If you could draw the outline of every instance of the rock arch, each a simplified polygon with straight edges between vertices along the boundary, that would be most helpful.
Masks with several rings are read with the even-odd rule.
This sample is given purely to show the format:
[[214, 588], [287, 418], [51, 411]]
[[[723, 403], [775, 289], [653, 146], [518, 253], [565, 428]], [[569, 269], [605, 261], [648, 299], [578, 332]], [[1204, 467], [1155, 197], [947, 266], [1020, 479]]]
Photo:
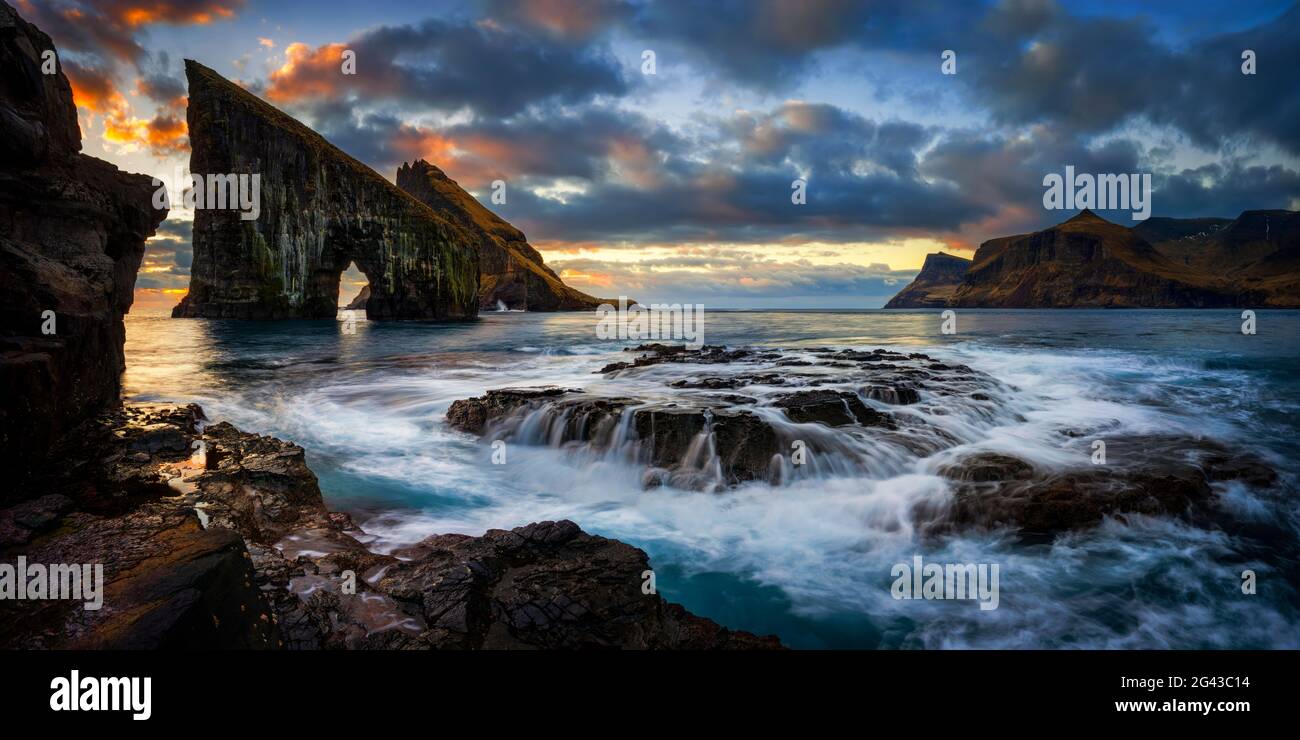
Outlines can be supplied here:
[[195, 211], [190, 292], [173, 311], [173, 316], [254, 319], [331, 318], [336, 316], [340, 275], [352, 261], [371, 281], [367, 317], [381, 319], [466, 319], [478, 315], [479, 259], [476, 239], [294, 119], [195, 61], [185, 60], [189, 92], [188, 122], [191, 145], [190, 171], [197, 175], [223, 174], [259, 175], [257, 218], [243, 219], [239, 210], [202, 208]]

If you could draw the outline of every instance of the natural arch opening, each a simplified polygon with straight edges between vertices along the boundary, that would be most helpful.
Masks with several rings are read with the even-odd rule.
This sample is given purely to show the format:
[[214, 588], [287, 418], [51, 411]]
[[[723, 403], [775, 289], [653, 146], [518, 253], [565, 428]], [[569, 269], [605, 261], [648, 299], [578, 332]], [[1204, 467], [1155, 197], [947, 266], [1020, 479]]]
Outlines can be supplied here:
[[339, 280], [338, 301], [340, 309], [349, 310], [365, 310], [370, 291], [368, 278], [356, 265], [354, 261], [349, 261], [348, 266], [340, 275]]

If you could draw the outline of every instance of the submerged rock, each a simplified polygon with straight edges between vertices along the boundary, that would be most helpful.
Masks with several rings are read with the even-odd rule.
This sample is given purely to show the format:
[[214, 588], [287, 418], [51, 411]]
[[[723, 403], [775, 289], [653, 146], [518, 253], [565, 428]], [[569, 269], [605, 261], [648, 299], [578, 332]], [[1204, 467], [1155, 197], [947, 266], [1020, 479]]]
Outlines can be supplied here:
[[539, 402], [557, 398], [569, 392], [564, 389], [552, 388], [540, 389], [508, 389], [490, 390], [482, 397], [454, 401], [448, 409], [447, 420], [453, 427], [472, 433], [482, 433], [490, 421], [495, 421], [524, 407], [535, 408]]
[[[758, 480], [780, 487], [808, 477], [909, 473], [915, 463], [940, 454], [933, 471], [949, 481], [951, 495], [925, 499], [911, 514], [920, 531], [931, 535], [969, 528], [1010, 528], [1028, 535], [1048, 535], [1095, 526], [1107, 517], [1130, 515], [1222, 515], [1214, 483], [1226, 482], [1261, 488], [1277, 485], [1277, 472], [1263, 459], [1206, 439], [1172, 436], [1106, 436], [1110, 465], [1086, 466], [1090, 454], [1078, 451], [1079, 468], [1063, 467], [1058, 459], [1037, 465], [1014, 454], [985, 451], [947, 457], [968, 441], [960, 430], [935, 421], [959, 412], [976, 424], [1022, 423], [1023, 417], [1002, 408], [1009, 387], [970, 367], [914, 352], [822, 348], [786, 350], [709, 347], [699, 349], [653, 344], [628, 349], [642, 354], [609, 381], [660, 382], [673, 393], [650, 391], [642, 398], [609, 398], [574, 389], [505, 389], [453, 403], [446, 419], [454, 427], [495, 440], [554, 447], [592, 459], [640, 465], [643, 487], [715, 491]], [[799, 372], [774, 371], [795, 353], [820, 359]], [[681, 364], [680, 372], [640, 373], [643, 367]], [[802, 467], [796, 466], [790, 453], [798, 447], [808, 453]], [[914, 407], [883, 411], [880, 405]], [[715, 391], [748, 388], [745, 394]], [[1082, 431], [1063, 436], [1079, 440]]]
[[941, 475], [955, 480], [969, 482], [980, 482], [1024, 479], [1033, 477], [1035, 470], [1033, 465], [1018, 458], [996, 453], [979, 453], [964, 458], [953, 464], [945, 466], [939, 470]]
[[864, 397], [892, 405], [908, 405], [918, 403], [920, 399], [919, 392], [914, 388], [907, 385], [897, 385], [887, 386], [874, 385], [861, 388], [858, 392]]
[[715, 483], [711, 476], [693, 476], [716, 459], [722, 483], [728, 485], [771, 478], [773, 457], [780, 453], [775, 432], [769, 425], [750, 412], [706, 409], [675, 408], [637, 409], [633, 423], [638, 438], [644, 441], [649, 453], [650, 464], [679, 474], [678, 481], [688, 488], [703, 488]]
[[[470, 433], [529, 444], [564, 446], [579, 442], [589, 453], [604, 454], [613, 449], [624, 450], [633, 462], [658, 468], [664, 475], [679, 474], [675, 480], [691, 488], [705, 488], [713, 483], [734, 484], [750, 480], [769, 480], [772, 458], [779, 453], [776, 434], [769, 425], [750, 412], [730, 409], [731, 399], [720, 399], [717, 407], [643, 404], [632, 399], [589, 396], [576, 391], [547, 388], [490, 390], [482, 397], [454, 401], [447, 413], [447, 422], [453, 427]], [[624, 414], [631, 416], [624, 424]]]
[[780, 397], [773, 403], [777, 407], [783, 409], [788, 417], [796, 423], [819, 423], [834, 427], [850, 424], [892, 428], [895, 422], [888, 415], [866, 407], [857, 395], [847, 391], [816, 390], [799, 392]]

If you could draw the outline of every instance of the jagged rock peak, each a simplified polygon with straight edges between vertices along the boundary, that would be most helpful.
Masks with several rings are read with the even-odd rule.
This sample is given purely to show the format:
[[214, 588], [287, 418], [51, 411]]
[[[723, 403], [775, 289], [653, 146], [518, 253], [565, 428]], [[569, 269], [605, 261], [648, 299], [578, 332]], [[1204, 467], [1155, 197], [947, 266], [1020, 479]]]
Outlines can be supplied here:
[[544, 263], [544, 257], [527, 242], [524, 233], [491, 211], [433, 164], [421, 159], [398, 167], [396, 181], [398, 185], [437, 213], [473, 235], [481, 260], [478, 296], [480, 308], [490, 310], [504, 304], [507, 308], [535, 311], [590, 310], [607, 301], [595, 298], [564, 284], [556, 273]]
[[1064, 222], [1064, 224], [1083, 224], [1094, 223], [1109, 224], [1110, 222], [1102, 218], [1090, 209], [1085, 208], [1075, 215]]

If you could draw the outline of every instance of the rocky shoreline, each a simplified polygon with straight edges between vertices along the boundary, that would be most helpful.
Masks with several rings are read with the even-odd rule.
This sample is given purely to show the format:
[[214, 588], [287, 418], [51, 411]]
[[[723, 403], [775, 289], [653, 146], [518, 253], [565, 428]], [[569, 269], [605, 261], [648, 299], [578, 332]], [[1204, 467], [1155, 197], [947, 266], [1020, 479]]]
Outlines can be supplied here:
[[473, 649], [536, 648], [737, 649], [781, 647], [778, 641], [722, 627], [642, 589], [650, 564], [643, 550], [586, 533], [571, 521], [539, 522], [509, 530], [491, 530], [481, 536], [437, 535], [388, 555], [366, 547], [366, 534], [345, 514], [327, 511], [302, 447], [273, 438], [244, 433], [227, 423], [209, 424], [198, 407], [127, 405], [83, 425], [54, 451], [63, 464], [27, 481], [19, 503], [0, 511], [0, 561], [103, 563], [106, 582], [102, 610], [86, 610], [80, 601], [21, 601], [0, 618], [0, 648]]

